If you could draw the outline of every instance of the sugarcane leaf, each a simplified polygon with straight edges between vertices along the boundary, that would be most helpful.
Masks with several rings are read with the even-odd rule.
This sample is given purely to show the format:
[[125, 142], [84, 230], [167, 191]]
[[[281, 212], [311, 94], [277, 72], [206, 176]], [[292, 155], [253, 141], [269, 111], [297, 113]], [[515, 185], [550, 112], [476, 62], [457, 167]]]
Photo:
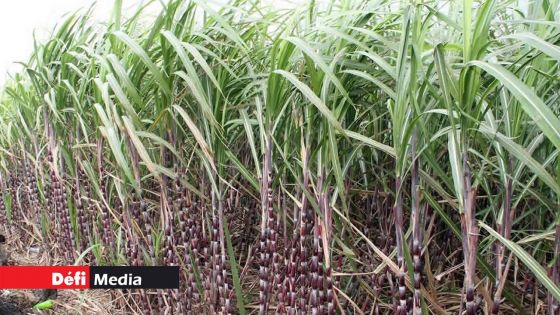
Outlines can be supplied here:
[[377, 149], [384, 152], [390, 156], [395, 158], [396, 154], [394, 148], [379, 142], [360, 134], [353, 131], [348, 130], [344, 130], [345, 135], [346, 135], [350, 138], [357, 140], [367, 145]]
[[[460, 211], [463, 211], [464, 189], [463, 181], [464, 175], [462, 161], [461, 157], [462, 155], [459, 148], [456, 140], [458, 136], [454, 135], [453, 131], [450, 131], [448, 135], [448, 149], [449, 159], [454, 186], [456, 196], [458, 197], [458, 202], [460, 207]], [[456, 130], [455, 133], [459, 134], [459, 130]]]
[[536, 36], [535, 34], [527, 32], [521, 32], [523, 33], [518, 33], [506, 36], [500, 39], [510, 39], [510, 38], [519, 40], [527, 44], [553, 58], [560, 62], [560, 47], [552, 44]]
[[481, 68], [496, 78], [501, 83], [518, 99], [521, 106], [530, 119], [536, 123], [550, 141], [560, 150], [560, 121], [553, 111], [537, 96], [535, 92], [509, 71], [500, 65], [481, 61], [472, 61], [471, 64]]
[[122, 84], [125, 88], [128, 94], [130, 94], [131, 98], [134, 102], [134, 103], [139, 105], [143, 103], [140, 95], [136, 87], [132, 81], [126, 70], [116, 55], [112, 54], [107, 55], [107, 59], [111, 65], [111, 69], [117, 76], [120, 80]]
[[365, 56], [371, 60], [387, 73], [390, 77], [396, 80], [397, 76], [397, 72], [395, 68], [388, 63], [384, 58], [375, 53], [371, 51], [357, 51], [356, 54]]
[[548, 275], [544, 268], [528, 253], [520, 246], [514, 242], [505, 238], [482, 221], [479, 221], [479, 226], [483, 228], [495, 238], [503, 244], [530, 269], [532, 273], [539, 281], [542, 285], [548, 289], [548, 291], [555, 299], [560, 300], [560, 289]]
[[[325, 74], [331, 81], [342, 95], [349, 100], [347, 92], [343, 85], [339, 79], [334, 73], [329, 66], [321, 56], [305, 41], [299, 38], [290, 36], [287, 40], [303, 51]], [[281, 69], [277, 71], [282, 71]]]
[[257, 177], [261, 179], [261, 171], [260, 160], [257, 151], [255, 143], [255, 137], [253, 131], [247, 111], [244, 109], [240, 111], [243, 124], [247, 137], [247, 139], [255, 165], [255, 172], [257, 173]]
[[206, 74], [211, 81], [217, 89], [221, 92], [222, 92], [221, 87], [210, 66], [206, 61], [198, 49], [193, 45], [189, 43], [183, 43], [183, 45]]
[[216, 122], [212, 110], [212, 108], [208, 100], [196, 73], [194, 72], [189, 72], [188, 74], [183, 71], [177, 71], [175, 74], [182, 78], [190, 89], [201, 108], [202, 112], [208, 121], [212, 124], [216, 124]]
[[551, 176], [541, 164], [533, 158], [527, 150], [509, 138], [502, 134], [493, 130], [489, 127], [485, 125], [481, 125], [480, 130], [483, 134], [487, 135], [489, 138], [497, 140], [503, 147], [522, 163], [532, 170], [539, 178], [558, 194], [560, 195], [560, 186], [556, 180]]
[[199, 129], [184, 109], [177, 105], [173, 105], [173, 107], [180, 115], [183, 119], [199, 146], [211, 167], [215, 170], [214, 155], [210, 147], [205, 140], [203, 135]]
[[159, 145], [165, 146], [166, 148], [167, 149], [177, 157], [179, 157], [179, 154], [173, 145], [172, 145], [167, 141], [153, 133], [139, 130], [136, 130], [136, 135], [141, 138], [146, 138], [151, 139], [155, 143]]
[[373, 83], [374, 84], [384, 91], [388, 96], [395, 100], [396, 98], [396, 93], [388, 86], [381, 81], [377, 79], [371, 75], [365, 72], [356, 70], [348, 69], [349, 70], [344, 70], [343, 72], [355, 75]]
[[343, 128], [332, 112], [314, 92], [305, 84], [298, 80], [296, 76], [293, 74], [284, 70], [275, 70], [274, 72], [279, 74], [283, 76], [295, 86], [311, 103], [317, 107], [317, 108], [322, 114], [329, 122], [329, 123], [343, 134], [344, 134]]
[[128, 99], [125, 93], [116, 79], [112, 74], [107, 75], [107, 80], [113, 92], [125, 110], [128, 116], [133, 120], [135, 124], [139, 124], [140, 122], [138, 115], [134, 109], [132, 103]]
[[125, 33], [121, 31], [114, 31], [113, 35], [128, 46], [132, 51], [136, 55], [137, 55], [148, 68], [154, 77], [158, 82], [159, 86], [166, 95], [171, 95], [171, 89], [163, 74], [156, 65], [150, 58], [144, 49], [137, 43]]
[[231, 269], [233, 284], [236, 297], [237, 309], [240, 315], [243, 315], [247, 313], [244, 300], [243, 294], [243, 290], [240, 279], [239, 270], [237, 263], [229, 229], [227, 222], [224, 222], [223, 226], [224, 232], [224, 236], [226, 241], [227, 247], [227, 252], [229, 260], [229, 264]]
[[122, 116], [122, 117], [126, 131], [138, 154], [148, 169], [159, 179], [159, 173], [158, 169], [150, 157], [146, 149], [137, 135], [134, 127], [130, 118], [126, 116]]
[[134, 184], [135, 181], [127, 161], [124, 154], [121, 149], [121, 145], [120, 140], [116, 131], [113, 125], [109, 120], [103, 108], [100, 104], [95, 104], [94, 106], [96, 110], [104, 125], [99, 127], [101, 134], [106, 138], [108, 142], [112, 152], [117, 162], [121, 168], [127, 178], [129, 179], [130, 183]]

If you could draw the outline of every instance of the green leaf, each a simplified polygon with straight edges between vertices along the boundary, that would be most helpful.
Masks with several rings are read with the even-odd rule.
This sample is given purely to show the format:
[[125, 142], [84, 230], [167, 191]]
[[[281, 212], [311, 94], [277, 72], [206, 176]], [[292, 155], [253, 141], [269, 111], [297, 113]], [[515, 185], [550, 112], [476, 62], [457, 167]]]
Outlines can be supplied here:
[[229, 259], [229, 262], [231, 269], [233, 284], [236, 297], [237, 309], [240, 315], [243, 315], [247, 313], [244, 301], [243, 293], [243, 289], [241, 285], [239, 270], [236, 260], [235, 254], [233, 246], [231, 239], [231, 235], [228, 228], [228, 223], [223, 224], [224, 230], [224, 236], [226, 241], [227, 247], [227, 251]]
[[127, 133], [140, 157], [150, 172], [158, 179], [160, 174], [158, 168], [152, 161], [146, 149], [137, 135], [133, 124], [129, 117], [125, 116], [122, 116], [123, 122]]
[[165, 79], [163, 74], [156, 65], [150, 58], [144, 49], [131, 38], [126, 34], [121, 31], [117, 31], [113, 33], [113, 35], [128, 46], [132, 50], [135, 55], [137, 55], [148, 68], [156, 80], [159, 84], [159, 86], [166, 95], [171, 95], [171, 89], [168, 83]]
[[455, 192], [456, 197], [457, 196], [460, 208], [461, 213], [463, 210], [464, 190], [463, 179], [464, 178], [463, 165], [461, 157], [462, 156], [456, 140], [458, 136], [459, 130], [455, 131], [457, 132], [450, 131], [448, 135], [448, 152]]
[[355, 75], [371, 82], [377, 86], [382, 90], [390, 97], [394, 100], [396, 99], [396, 94], [392, 89], [382, 82], [371, 75], [365, 72], [349, 69], [351, 70], [344, 70], [343, 72]]
[[560, 47], [552, 44], [542, 39], [531, 33], [525, 32], [522, 33], [518, 33], [503, 37], [503, 39], [507, 39], [511, 38], [519, 40], [527, 44], [553, 58], [560, 62]]
[[560, 121], [551, 109], [536, 95], [534, 91], [525, 84], [513, 74], [503, 67], [497, 64], [492, 64], [480, 61], [472, 61], [471, 64], [479, 67], [493, 76], [509, 90], [518, 100], [522, 108], [525, 112], [539, 127], [550, 141], [560, 150]]
[[361, 142], [367, 145], [375, 148], [386, 153], [392, 157], [395, 157], [396, 155], [395, 151], [392, 147], [379, 142], [360, 134], [349, 130], [344, 130], [344, 134], [350, 138], [352, 138]]
[[516, 143], [509, 138], [502, 134], [493, 130], [486, 125], [482, 125], [479, 129], [482, 133], [486, 135], [491, 139], [495, 139], [509, 152], [522, 163], [528, 167], [545, 183], [559, 195], [560, 195], [560, 186], [556, 180], [550, 175], [542, 165], [531, 156], [529, 152], [520, 145]]
[[40, 310], [38, 311], [51, 309], [54, 305], [54, 301], [50, 299], [39, 303], [33, 306], [34, 311], [35, 310]]
[[121, 168], [127, 178], [129, 179], [130, 183], [135, 183], [135, 181], [127, 161], [121, 149], [121, 145], [120, 140], [116, 131], [113, 125], [109, 120], [103, 108], [100, 104], [95, 104], [94, 106], [98, 113], [104, 125], [99, 127], [101, 134], [107, 139], [112, 152], [117, 162]]
[[[325, 74], [333, 83], [339, 91], [344, 97], [348, 99], [347, 91], [346, 90], [338, 78], [333, 72], [329, 66], [319, 54], [305, 41], [299, 38], [295, 37], [289, 37], [286, 39], [302, 50]], [[277, 71], [282, 71], [281, 69]]]
[[214, 162], [214, 155], [210, 147], [205, 140], [203, 135], [199, 129], [194, 123], [193, 121], [184, 109], [177, 105], [173, 105], [173, 107], [180, 115], [184, 120], [199, 146], [210, 165], [212, 169], [216, 170]]
[[279, 74], [283, 76], [291, 82], [311, 103], [317, 107], [317, 108], [330, 123], [334, 127], [344, 134], [343, 128], [332, 112], [330, 110], [323, 102], [308, 86], [297, 79], [295, 75], [291, 73], [284, 70], [275, 70], [274, 72]]
[[532, 273], [539, 281], [543, 286], [547, 288], [549, 293], [557, 300], [560, 300], [560, 288], [555, 284], [553, 280], [549, 278], [545, 269], [528, 253], [520, 246], [514, 242], [506, 239], [497, 232], [487, 225], [480, 220], [479, 226], [483, 228], [487, 231], [504, 245], [517, 257], [530, 269]]

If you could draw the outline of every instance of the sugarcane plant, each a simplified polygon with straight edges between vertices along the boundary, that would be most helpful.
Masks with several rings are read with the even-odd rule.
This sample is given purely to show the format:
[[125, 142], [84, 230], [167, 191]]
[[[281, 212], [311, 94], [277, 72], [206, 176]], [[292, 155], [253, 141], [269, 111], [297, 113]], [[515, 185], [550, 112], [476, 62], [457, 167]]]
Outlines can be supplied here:
[[446, 314], [450, 313], [559, 314], [560, 310], [560, 96], [559, 1], [466, 0], [460, 1], [314, 1], [284, 9], [256, 1], [235, 1], [219, 5], [199, 0], [143, 3], [134, 13], [123, 9], [123, 1], [116, 1], [110, 18], [102, 23], [92, 19], [93, 7], [66, 16], [45, 42], [36, 41], [32, 55], [6, 83], [0, 95], [0, 232], [27, 245], [33, 243], [48, 251], [51, 264], [134, 265], [171, 265], [180, 267], [180, 289], [125, 290], [114, 306], [140, 314]]

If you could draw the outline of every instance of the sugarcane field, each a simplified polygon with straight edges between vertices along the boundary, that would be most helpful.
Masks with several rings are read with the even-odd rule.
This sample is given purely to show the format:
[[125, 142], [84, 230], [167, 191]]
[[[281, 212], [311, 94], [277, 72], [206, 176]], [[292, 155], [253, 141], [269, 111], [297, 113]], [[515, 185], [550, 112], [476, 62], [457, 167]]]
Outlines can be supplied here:
[[[48, 35], [23, 37], [30, 53], [20, 53], [0, 85], [0, 315], [53, 314], [209, 314], [302, 314], [493, 315], [497, 314], [560, 315], [560, 0], [159, 0], [99, 0], [110, 9], [99, 16], [94, 0], [66, 6], [63, 15], [47, 13]], [[0, 3], [2, 14], [24, 20], [6, 7]], [[0, 31], [2, 37], [18, 28], [15, 24]], [[15, 49], [6, 38], [0, 50]]]

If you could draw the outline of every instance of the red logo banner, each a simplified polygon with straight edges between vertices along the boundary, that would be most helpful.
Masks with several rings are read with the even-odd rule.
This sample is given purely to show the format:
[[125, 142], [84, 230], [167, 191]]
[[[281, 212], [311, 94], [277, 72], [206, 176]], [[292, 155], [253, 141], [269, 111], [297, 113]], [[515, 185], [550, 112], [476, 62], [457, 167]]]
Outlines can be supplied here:
[[90, 266], [0, 266], [0, 289], [86, 289], [90, 287]]

